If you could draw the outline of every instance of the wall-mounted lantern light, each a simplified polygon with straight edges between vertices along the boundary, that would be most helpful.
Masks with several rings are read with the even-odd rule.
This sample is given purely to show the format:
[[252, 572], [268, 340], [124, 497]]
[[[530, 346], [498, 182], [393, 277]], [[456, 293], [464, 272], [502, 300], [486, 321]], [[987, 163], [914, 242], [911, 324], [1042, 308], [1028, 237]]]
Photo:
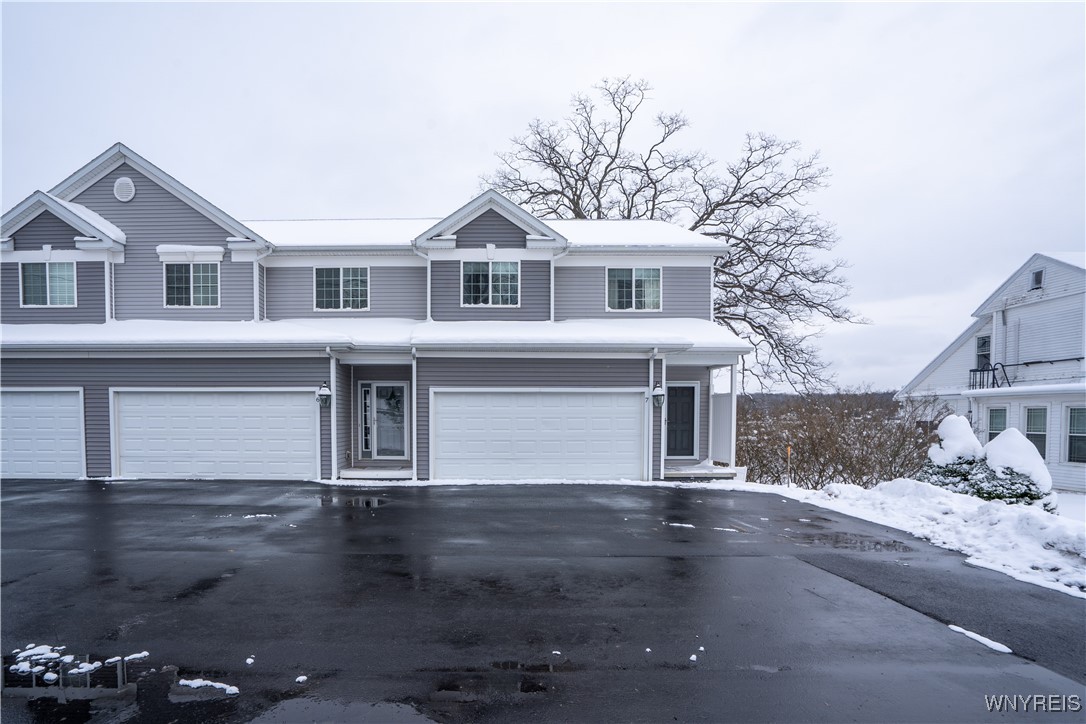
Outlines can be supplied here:
[[330, 407], [331, 399], [332, 394], [327, 382], [324, 382], [316, 392], [316, 399], [319, 406], [323, 408], [327, 408]]
[[654, 407], [659, 408], [663, 406], [665, 400], [666, 394], [660, 383], [656, 383], [651, 393]]

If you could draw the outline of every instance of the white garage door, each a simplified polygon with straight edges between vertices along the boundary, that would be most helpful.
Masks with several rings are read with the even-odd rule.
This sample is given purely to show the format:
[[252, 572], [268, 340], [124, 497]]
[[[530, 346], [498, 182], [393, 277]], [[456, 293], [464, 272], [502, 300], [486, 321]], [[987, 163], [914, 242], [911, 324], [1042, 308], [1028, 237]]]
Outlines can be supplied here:
[[72, 479], [84, 476], [83, 407], [79, 391], [5, 391], [0, 392], [0, 476], [7, 478], [47, 478]]
[[644, 394], [640, 392], [435, 391], [433, 395], [432, 478], [522, 479], [531, 478], [566, 479], [642, 479]]
[[312, 479], [320, 476], [317, 455], [317, 406], [312, 392], [182, 391], [117, 391], [114, 398], [115, 440], [120, 476], [146, 478], [219, 479]]

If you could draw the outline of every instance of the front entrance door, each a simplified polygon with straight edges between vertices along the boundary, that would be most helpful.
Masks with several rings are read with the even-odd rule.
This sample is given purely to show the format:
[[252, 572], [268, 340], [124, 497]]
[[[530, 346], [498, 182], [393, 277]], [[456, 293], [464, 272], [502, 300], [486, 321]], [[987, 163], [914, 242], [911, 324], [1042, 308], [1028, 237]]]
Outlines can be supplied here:
[[407, 459], [408, 426], [407, 421], [407, 385], [402, 383], [375, 383], [371, 385], [370, 402], [372, 412], [373, 458], [378, 459]]
[[667, 434], [666, 457], [687, 457], [692, 458], [696, 456], [695, 416], [696, 412], [696, 387], [692, 385], [669, 385], [667, 392]]

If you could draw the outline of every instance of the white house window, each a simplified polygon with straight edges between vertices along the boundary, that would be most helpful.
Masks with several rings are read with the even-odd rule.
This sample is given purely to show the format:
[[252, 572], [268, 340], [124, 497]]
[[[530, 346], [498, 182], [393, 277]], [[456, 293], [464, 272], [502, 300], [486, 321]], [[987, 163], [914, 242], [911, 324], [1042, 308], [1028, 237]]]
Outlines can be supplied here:
[[314, 277], [315, 291], [315, 309], [320, 310], [368, 310], [368, 268], [316, 268]]
[[1086, 407], [1074, 407], [1069, 409], [1068, 440], [1068, 462], [1086, 463]]
[[462, 263], [462, 306], [519, 306], [519, 262], [466, 262]]
[[1044, 269], [1033, 270], [1031, 277], [1030, 291], [1043, 288], [1044, 275]]
[[993, 439], [1006, 429], [1007, 423], [1007, 412], [1006, 408], [991, 408], [988, 412], [988, 437], [989, 441]]
[[991, 365], [991, 337], [986, 335], [976, 337], [976, 369], [984, 369]]
[[34, 262], [36, 263], [21, 263], [21, 306], [76, 306], [76, 268], [74, 262]]
[[1047, 439], [1047, 408], [1041, 407], [1035, 408], [1026, 408], [1026, 436], [1035, 446], [1042, 457], [1046, 457]]
[[219, 263], [166, 263], [165, 268], [165, 306], [170, 307], [208, 306], [216, 308], [219, 304]]
[[612, 311], [629, 310], [655, 311], [661, 309], [661, 295], [660, 288], [661, 270], [657, 268], [610, 268], [607, 272], [607, 308]]

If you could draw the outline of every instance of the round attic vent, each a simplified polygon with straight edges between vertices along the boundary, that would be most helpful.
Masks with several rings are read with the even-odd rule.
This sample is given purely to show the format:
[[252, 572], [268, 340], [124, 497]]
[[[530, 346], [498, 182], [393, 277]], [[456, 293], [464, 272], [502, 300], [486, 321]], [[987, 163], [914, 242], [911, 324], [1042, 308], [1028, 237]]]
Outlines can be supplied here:
[[133, 199], [136, 191], [134, 183], [130, 177], [121, 177], [116, 180], [114, 186], [114, 194], [117, 199], [122, 202], [127, 202]]

